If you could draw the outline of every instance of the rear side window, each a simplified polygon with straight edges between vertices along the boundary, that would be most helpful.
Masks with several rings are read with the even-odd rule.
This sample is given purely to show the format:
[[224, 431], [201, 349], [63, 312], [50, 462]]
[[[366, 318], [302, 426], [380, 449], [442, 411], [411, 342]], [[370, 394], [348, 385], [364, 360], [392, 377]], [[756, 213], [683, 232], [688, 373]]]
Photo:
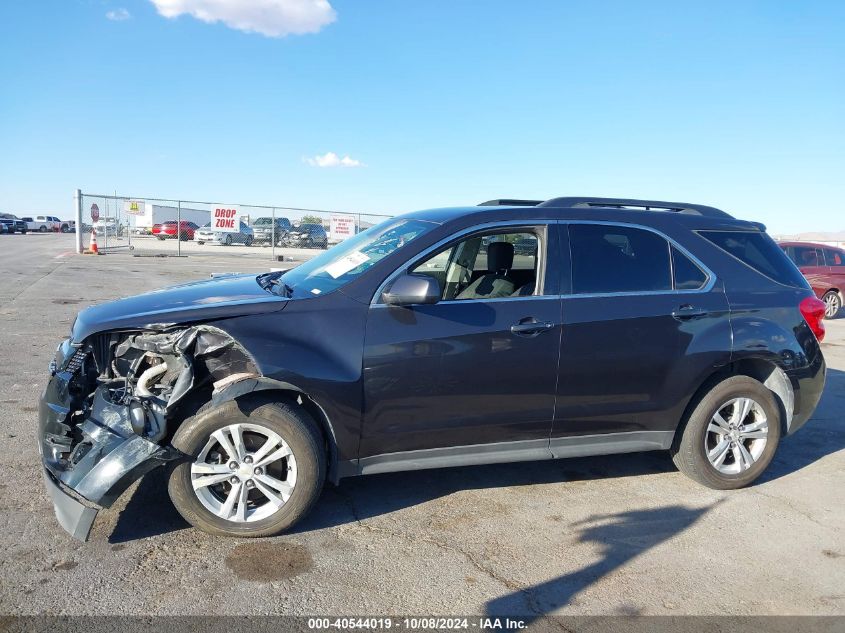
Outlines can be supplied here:
[[824, 249], [824, 252], [826, 263], [829, 266], [845, 267], [845, 258], [842, 252], [830, 249]]
[[807, 284], [803, 276], [793, 263], [775, 242], [766, 233], [755, 231], [699, 231], [699, 234], [727, 253], [738, 259], [760, 273], [779, 283], [786, 285], [805, 288]]
[[608, 225], [574, 224], [569, 225], [573, 289], [574, 294], [655, 291], [672, 290], [672, 285], [669, 243], [663, 238], [651, 232], [636, 228]]

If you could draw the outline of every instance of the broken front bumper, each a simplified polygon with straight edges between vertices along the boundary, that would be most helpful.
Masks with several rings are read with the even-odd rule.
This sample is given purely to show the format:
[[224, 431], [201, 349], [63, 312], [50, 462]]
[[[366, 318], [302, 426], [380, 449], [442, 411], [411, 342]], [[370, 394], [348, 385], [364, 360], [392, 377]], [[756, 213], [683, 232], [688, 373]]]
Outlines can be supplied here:
[[73, 362], [66, 362], [68, 355], [77, 352], [66, 342], [59, 348], [56, 359], [51, 365], [51, 378], [40, 401], [39, 412], [38, 444], [44, 470], [45, 483], [60, 525], [73, 536], [82, 540], [86, 539], [99, 508], [110, 506], [131, 483], [150, 470], [178, 456], [175, 450], [160, 446], [136, 434], [130, 424], [128, 407], [111, 403], [102, 387], [96, 391], [91, 405], [84, 404], [83, 399], [73, 394], [72, 382], [77, 369]]

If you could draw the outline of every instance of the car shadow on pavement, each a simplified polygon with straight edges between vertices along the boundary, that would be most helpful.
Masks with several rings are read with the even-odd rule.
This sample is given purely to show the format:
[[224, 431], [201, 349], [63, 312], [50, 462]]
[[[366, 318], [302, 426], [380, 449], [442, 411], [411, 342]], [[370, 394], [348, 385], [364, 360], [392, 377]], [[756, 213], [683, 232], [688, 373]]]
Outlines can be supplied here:
[[542, 461], [509, 463], [379, 474], [342, 480], [338, 487], [327, 485], [318, 503], [309, 515], [295, 527], [292, 533], [305, 532], [337, 526], [388, 514], [448, 496], [459, 491], [514, 487], [626, 477], [675, 471], [667, 452], [647, 452], [642, 453]]
[[[300, 533], [343, 525], [412, 507], [464, 490], [526, 486], [541, 484], [585, 481], [674, 472], [675, 468], [667, 451], [574, 458], [550, 461], [524, 462], [380, 474], [342, 480], [337, 488], [328, 483], [315, 509], [289, 533]], [[832, 453], [845, 449], [845, 372], [828, 369], [826, 389], [813, 418], [794, 436], [783, 439], [772, 463], [756, 483], [764, 483], [796, 472]], [[190, 527], [175, 510], [167, 494], [167, 471], [161, 468], [149, 473], [143, 478], [120, 514], [109, 540], [114, 543], [146, 538]]]
[[146, 474], [141, 480], [129, 499], [125, 507], [119, 514], [114, 528], [108, 539], [109, 543], [121, 543], [160, 535], [191, 527], [179, 514], [171, 502], [167, 492], [168, 469], [161, 467]]
[[[690, 508], [679, 505], [670, 505], [665, 507], [643, 510], [633, 510], [615, 514], [595, 515], [566, 526], [566, 537], [577, 536], [578, 543], [593, 544], [598, 550], [599, 559], [595, 562], [543, 583], [524, 588], [488, 601], [485, 608], [486, 614], [492, 617], [508, 615], [519, 615], [528, 625], [535, 619], [551, 613], [571, 603], [574, 597], [588, 587], [641, 554], [668, 541], [690, 527], [714, 507]], [[567, 563], [564, 557], [560, 563]]]

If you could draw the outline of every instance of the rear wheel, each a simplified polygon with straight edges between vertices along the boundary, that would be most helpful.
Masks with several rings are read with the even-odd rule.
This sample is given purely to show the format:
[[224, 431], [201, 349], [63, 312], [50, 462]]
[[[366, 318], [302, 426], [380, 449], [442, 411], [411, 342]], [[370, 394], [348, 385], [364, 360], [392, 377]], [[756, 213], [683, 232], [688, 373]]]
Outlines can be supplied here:
[[227, 234], [224, 240], [224, 244], [228, 246], [230, 246], [232, 243], [232, 238], [231, 234]]
[[253, 237], [251, 236], [247, 236], [245, 240], [245, 246], [251, 246], [253, 243]]
[[682, 472], [697, 482], [714, 489], [737, 489], [751, 484], [767, 468], [775, 453], [781, 434], [781, 412], [773, 393], [758, 381], [747, 376], [733, 376], [718, 383], [698, 402], [678, 435], [672, 448], [673, 461]]
[[842, 298], [836, 290], [829, 290], [823, 297], [823, 301], [825, 305], [825, 318], [832, 319], [836, 317], [842, 306]]
[[44, 225], [43, 225], [39, 228], [39, 232], [43, 232], [41, 233], [47, 232], [47, 227]]
[[173, 438], [172, 445], [191, 458], [172, 469], [167, 489], [175, 507], [188, 522], [206, 532], [228, 536], [257, 537], [274, 535], [289, 528], [307, 514], [318, 499], [325, 479], [326, 461], [320, 434], [313, 420], [302, 410], [289, 404], [254, 400], [242, 402], [230, 401], [199, 413], [183, 423]]

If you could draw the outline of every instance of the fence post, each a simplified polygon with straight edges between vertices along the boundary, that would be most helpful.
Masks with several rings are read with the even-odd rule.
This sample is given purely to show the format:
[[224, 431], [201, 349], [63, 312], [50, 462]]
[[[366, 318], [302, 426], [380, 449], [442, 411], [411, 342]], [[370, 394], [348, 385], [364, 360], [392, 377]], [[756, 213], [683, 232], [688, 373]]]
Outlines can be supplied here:
[[82, 254], [83, 250], [82, 225], [82, 193], [80, 189], [76, 189], [74, 195], [74, 203], [76, 236], [75, 241], [77, 254]]
[[176, 231], [177, 245], [177, 256], [181, 256], [181, 234], [182, 230], [181, 223], [181, 200], [179, 200], [177, 204], [177, 227]]
[[277, 238], [276, 231], [277, 230], [276, 223], [276, 210], [273, 206], [272, 213], [272, 221], [271, 244], [271, 259], [276, 262], [276, 258], [275, 251]]

